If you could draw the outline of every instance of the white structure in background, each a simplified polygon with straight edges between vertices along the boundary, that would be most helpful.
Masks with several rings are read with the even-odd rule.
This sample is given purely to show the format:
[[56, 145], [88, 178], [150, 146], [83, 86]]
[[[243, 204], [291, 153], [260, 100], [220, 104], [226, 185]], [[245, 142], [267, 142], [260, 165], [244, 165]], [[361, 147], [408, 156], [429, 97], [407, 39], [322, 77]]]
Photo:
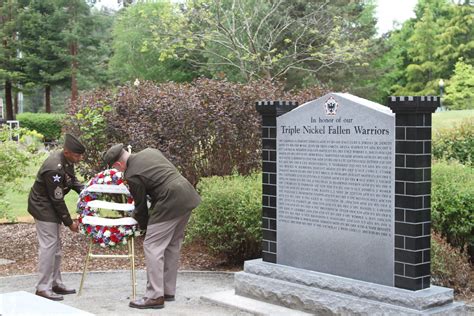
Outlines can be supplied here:
[[20, 92], [22, 91], [18, 92], [18, 113], [23, 113], [24, 109], [24, 97], [22, 92]]
[[3, 99], [4, 98], [0, 97], [0, 119], [3, 119], [4, 118], [3, 107]]
[[19, 137], [18, 134], [14, 135], [13, 131], [14, 129], [18, 129], [20, 126], [20, 124], [18, 120], [8, 120], [7, 123], [9, 127], [9, 140], [16, 141], [18, 142], [19, 141]]
[[436, 110], [435, 112], [441, 112], [446, 111], [446, 107], [443, 104], [443, 94], [445, 86], [444, 80], [442, 79], [440, 79], [438, 83], [439, 88], [440, 92], [440, 105]]
[[108, 9], [117, 11], [123, 8], [123, 1], [117, 0], [96, 0], [94, 4], [94, 7], [98, 9], [106, 8]]
[[[23, 113], [24, 105], [24, 99], [22, 91], [21, 90], [17, 93], [18, 107], [18, 113]], [[17, 57], [20, 59], [22, 59], [22, 52], [19, 50], [17, 50]], [[23, 87], [20, 85], [18, 85], [18, 88], [20, 89]], [[17, 38], [18, 40], [18, 36], [17, 34]]]

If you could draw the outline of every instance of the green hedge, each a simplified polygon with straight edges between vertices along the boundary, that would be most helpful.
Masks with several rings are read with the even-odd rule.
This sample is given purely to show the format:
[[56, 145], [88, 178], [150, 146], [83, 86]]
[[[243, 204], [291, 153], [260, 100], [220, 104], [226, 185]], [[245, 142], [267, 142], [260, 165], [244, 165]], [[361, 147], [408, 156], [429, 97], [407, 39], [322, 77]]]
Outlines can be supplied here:
[[446, 238], [451, 245], [461, 248], [468, 245], [474, 246], [474, 169], [454, 161], [450, 162], [439, 161], [432, 166], [432, 228]]
[[252, 175], [250, 176], [234, 176], [202, 178], [198, 186], [198, 190], [202, 198], [202, 204], [194, 211], [187, 229], [187, 241], [203, 241], [211, 251], [225, 256], [229, 263], [241, 263], [245, 260], [261, 257], [261, 185], [261, 175]]
[[176, 83], [170, 82], [158, 84], [150, 81], [145, 81], [136, 86], [131, 83], [116, 88], [95, 90], [81, 95], [67, 117], [65, 129], [79, 136], [102, 135], [93, 142], [85, 143], [87, 155], [85, 163], [88, 169], [86, 175], [81, 169], [81, 174], [88, 176], [100, 170], [98, 162], [102, 161], [102, 153], [113, 143], [131, 144], [133, 153], [148, 147], [160, 149], [163, 153], [194, 186], [203, 177], [231, 175], [235, 173], [247, 175], [259, 170], [261, 165], [261, 118], [255, 107], [255, 102], [262, 100], [291, 100], [303, 103], [324, 94], [326, 91], [314, 86], [300, 91], [285, 91], [283, 84], [270, 81], [249, 82], [245, 84], [235, 83], [224, 80], [215, 80], [200, 78], [190, 83]]
[[21, 113], [16, 116], [18, 121], [20, 122], [20, 126], [27, 128], [31, 130], [35, 130], [43, 135], [46, 141], [51, 141], [60, 139], [61, 134], [61, 130], [63, 125], [63, 122], [66, 116], [64, 114], [54, 113]]
[[474, 157], [474, 118], [470, 118], [464, 120], [453, 128], [447, 129], [443, 129], [434, 133], [433, 138], [433, 157], [437, 159], [454, 159], [459, 161], [464, 164], [472, 165]]

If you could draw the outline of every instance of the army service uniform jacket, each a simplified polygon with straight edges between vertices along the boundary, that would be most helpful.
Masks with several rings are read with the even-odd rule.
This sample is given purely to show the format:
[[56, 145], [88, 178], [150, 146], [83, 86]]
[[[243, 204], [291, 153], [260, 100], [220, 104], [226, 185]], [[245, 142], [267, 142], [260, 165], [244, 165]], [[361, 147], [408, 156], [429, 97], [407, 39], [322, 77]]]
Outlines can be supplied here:
[[[128, 185], [135, 202], [135, 209], [132, 216], [137, 220], [141, 229], [146, 229], [147, 225], [153, 224], [170, 220], [183, 215], [197, 207], [202, 200], [194, 188], [164, 156], [159, 150], [149, 148], [129, 156], [127, 163], [127, 169], [125, 170], [124, 177]], [[151, 203], [149, 209], [147, 203], [147, 198], [149, 198]]]
[[28, 202], [28, 212], [36, 219], [40, 221], [62, 223], [68, 227], [73, 223], [63, 197], [72, 189], [80, 193], [84, 186], [79, 182], [75, 176], [73, 164], [68, 162], [64, 156], [63, 151], [53, 152], [46, 160], [45, 160], [37, 174], [35, 182], [30, 191]]

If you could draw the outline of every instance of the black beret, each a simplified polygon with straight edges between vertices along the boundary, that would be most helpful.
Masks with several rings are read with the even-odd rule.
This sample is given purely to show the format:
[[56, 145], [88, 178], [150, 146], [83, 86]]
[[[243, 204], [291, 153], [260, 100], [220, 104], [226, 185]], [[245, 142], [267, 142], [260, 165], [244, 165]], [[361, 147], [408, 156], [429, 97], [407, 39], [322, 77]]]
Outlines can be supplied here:
[[80, 142], [78, 138], [77, 138], [71, 134], [65, 134], [64, 148], [65, 148], [74, 153], [81, 154], [85, 153], [85, 149], [84, 145]]
[[109, 166], [110, 167], [119, 159], [122, 153], [124, 146], [121, 142], [120, 144], [113, 145], [112, 147], [107, 150], [103, 157], [104, 164]]

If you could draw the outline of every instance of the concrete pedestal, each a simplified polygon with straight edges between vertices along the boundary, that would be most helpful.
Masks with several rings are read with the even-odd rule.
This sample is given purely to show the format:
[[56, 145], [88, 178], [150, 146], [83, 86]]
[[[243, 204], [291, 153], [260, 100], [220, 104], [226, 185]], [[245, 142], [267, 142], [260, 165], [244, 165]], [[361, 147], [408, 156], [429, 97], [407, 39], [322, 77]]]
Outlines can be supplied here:
[[0, 315], [11, 316], [19, 316], [23, 315], [38, 316], [64, 315], [73, 316], [92, 316], [93, 314], [81, 310], [64, 304], [59, 302], [54, 301], [23, 291], [17, 291], [8, 293], [0, 294]]
[[421, 315], [462, 315], [467, 314], [464, 303], [454, 303], [452, 289], [434, 286], [418, 291], [413, 291], [387, 286], [321, 273], [265, 262], [260, 259], [245, 262], [244, 271], [235, 274], [235, 294], [241, 296], [255, 299], [297, 310], [320, 315], [343, 314], [372, 314]]

